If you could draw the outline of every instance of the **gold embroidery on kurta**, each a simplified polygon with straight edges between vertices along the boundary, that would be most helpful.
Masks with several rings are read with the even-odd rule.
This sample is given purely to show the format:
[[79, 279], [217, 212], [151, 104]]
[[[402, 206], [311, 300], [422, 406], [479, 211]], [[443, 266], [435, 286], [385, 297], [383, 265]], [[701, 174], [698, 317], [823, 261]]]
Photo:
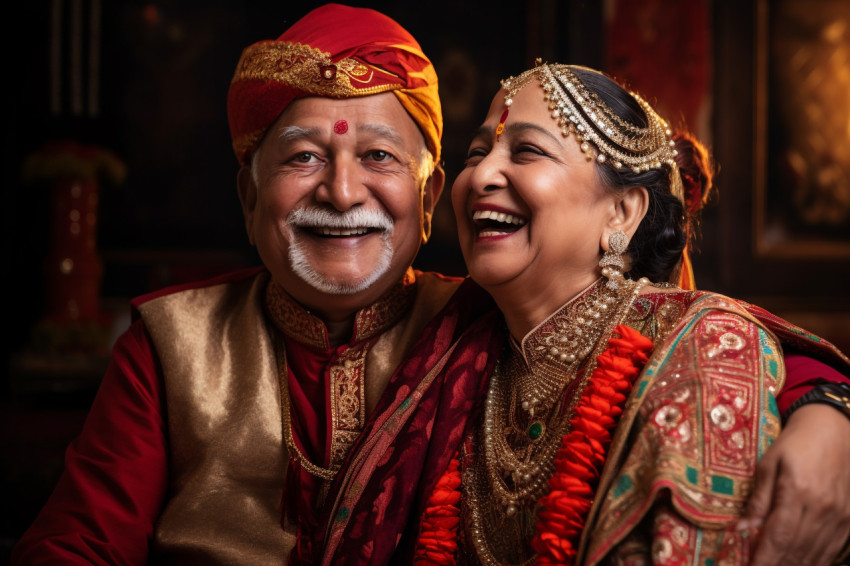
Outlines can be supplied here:
[[[295, 301], [278, 283], [271, 281], [267, 288], [266, 295], [266, 307], [274, 325], [288, 337], [307, 345], [324, 350], [330, 349], [330, 344], [324, 322]], [[368, 339], [389, 328], [401, 318], [412, 304], [416, 289], [413, 270], [408, 270], [400, 282], [395, 285], [377, 301], [356, 313], [352, 342], [357, 343]]]
[[[385, 331], [401, 319], [412, 303], [416, 290], [413, 270], [408, 270], [400, 282], [395, 285], [376, 302], [356, 313], [351, 346], [347, 348], [341, 348], [326, 368], [329, 380], [331, 441], [329, 467], [326, 471], [313, 464], [306, 465], [305, 469], [315, 468], [324, 477], [336, 472], [365, 426], [366, 418], [365, 386], [367, 357], [379, 334]], [[308, 311], [287, 294], [283, 287], [272, 281], [268, 286], [266, 294], [266, 307], [272, 322], [287, 338], [318, 349], [327, 351], [331, 348], [326, 328], [322, 320]], [[282, 389], [289, 385], [286, 381], [288, 373], [283, 346], [278, 351], [278, 362]], [[287, 390], [281, 389], [283, 398], [288, 399]], [[284, 422], [283, 427], [292, 425]]]
[[322, 349], [328, 349], [328, 341], [325, 324], [319, 318], [311, 314], [288, 295], [280, 285], [273, 281], [267, 286], [266, 297], [266, 307], [271, 318], [276, 327], [284, 333], [288, 338], [292, 338], [302, 343]]
[[351, 447], [363, 429], [366, 420], [365, 403], [365, 367], [366, 357], [373, 341], [368, 341], [352, 347], [344, 351], [329, 369], [331, 388], [331, 405], [333, 426], [330, 455], [330, 464], [332, 468], [338, 468], [346, 457]]
[[378, 301], [357, 313], [355, 319], [355, 341], [366, 340], [386, 329], [401, 317], [412, 302], [415, 291], [415, 277], [412, 271], [408, 270], [400, 283], [394, 286]]

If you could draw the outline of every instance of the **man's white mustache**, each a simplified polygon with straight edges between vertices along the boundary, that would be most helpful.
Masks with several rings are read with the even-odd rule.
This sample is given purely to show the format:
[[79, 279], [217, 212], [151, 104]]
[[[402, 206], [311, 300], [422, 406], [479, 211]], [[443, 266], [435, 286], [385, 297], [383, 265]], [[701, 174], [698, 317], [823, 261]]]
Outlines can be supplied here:
[[299, 228], [318, 228], [335, 230], [370, 229], [389, 231], [393, 230], [393, 219], [382, 210], [354, 208], [343, 212], [314, 207], [295, 209], [288, 215], [286, 220], [287, 224]]

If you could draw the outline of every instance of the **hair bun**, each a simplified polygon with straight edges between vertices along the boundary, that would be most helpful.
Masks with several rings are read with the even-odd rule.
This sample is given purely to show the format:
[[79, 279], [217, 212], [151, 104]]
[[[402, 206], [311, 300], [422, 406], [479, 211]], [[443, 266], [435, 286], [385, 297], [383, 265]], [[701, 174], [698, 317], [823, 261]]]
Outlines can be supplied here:
[[695, 214], [701, 210], [703, 204], [702, 193], [702, 184], [690, 174], [682, 173], [682, 181], [684, 190], [685, 204], [687, 212], [691, 215]]
[[673, 137], [677, 152], [676, 161], [680, 171], [684, 191], [686, 211], [690, 217], [699, 213], [710, 197], [713, 186], [714, 167], [707, 149], [689, 132], [676, 132]]

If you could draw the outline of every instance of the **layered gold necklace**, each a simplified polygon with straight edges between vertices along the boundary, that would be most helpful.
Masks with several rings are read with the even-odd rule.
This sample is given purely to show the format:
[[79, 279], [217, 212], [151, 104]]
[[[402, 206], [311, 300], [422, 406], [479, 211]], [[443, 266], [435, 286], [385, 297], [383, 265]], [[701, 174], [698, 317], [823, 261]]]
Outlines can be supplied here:
[[[473, 464], [464, 471], [464, 505], [470, 540], [482, 564], [489, 565], [508, 563], [521, 564], [535, 559], [528, 544], [533, 536], [537, 501], [548, 491], [548, 481], [554, 471], [554, 461], [563, 435], [567, 434], [574, 407], [594, 366], [616, 325], [623, 321], [646, 280], [636, 282], [625, 280], [613, 288], [599, 279], [526, 337], [519, 349], [511, 348], [499, 363], [491, 381], [485, 406], [483, 426], [476, 434]], [[578, 371], [582, 371], [581, 381], [574, 384]]]

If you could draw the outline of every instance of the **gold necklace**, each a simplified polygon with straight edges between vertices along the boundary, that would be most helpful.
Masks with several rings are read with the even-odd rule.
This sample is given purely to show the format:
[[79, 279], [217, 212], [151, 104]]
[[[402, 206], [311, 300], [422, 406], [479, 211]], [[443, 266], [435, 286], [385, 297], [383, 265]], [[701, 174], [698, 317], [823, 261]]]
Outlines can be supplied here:
[[278, 360], [282, 410], [282, 427], [285, 444], [289, 452], [289, 457], [300, 464], [302, 468], [312, 475], [326, 481], [332, 481], [340, 468], [325, 468], [312, 463], [301, 451], [294, 440], [292, 431], [290, 401], [288, 381], [288, 372], [284, 348], [280, 339], [276, 342], [276, 354]]
[[[503, 539], [497, 546], [519, 558], [530, 539], [529, 528], [533, 533], [533, 514], [521, 513], [522, 509], [533, 511], [537, 502], [548, 489], [548, 481], [554, 471], [554, 460], [564, 434], [568, 433], [573, 410], [614, 328], [624, 319], [641, 289], [649, 281], [642, 279], [637, 282], [625, 280], [613, 289], [599, 280], [576, 301], [570, 303], [538, 329], [539, 344], [533, 350], [542, 355], [528, 368], [518, 362], [516, 355], [500, 361], [491, 380], [485, 405], [483, 429], [479, 431], [475, 441], [482, 443], [484, 450], [465, 471], [463, 478], [470, 538], [480, 561], [487, 565], [500, 564], [491, 551], [490, 536], [495, 534]], [[546, 385], [547, 397], [538, 401], [532, 408], [539, 409], [536, 414], [524, 404], [520, 405], [527, 428], [516, 426], [517, 397], [515, 384], [518, 379], [539, 379], [547, 384], [557, 380], [557, 386]], [[582, 382], [577, 385], [569, 399], [563, 399], [564, 391], [583, 366]], [[510, 532], [517, 534], [526, 545], [516, 545], [516, 540], [510, 540]], [[526, 370], [517, 374], [518, 366]], [[513, 530], [507, 524], [514, 521]]]

